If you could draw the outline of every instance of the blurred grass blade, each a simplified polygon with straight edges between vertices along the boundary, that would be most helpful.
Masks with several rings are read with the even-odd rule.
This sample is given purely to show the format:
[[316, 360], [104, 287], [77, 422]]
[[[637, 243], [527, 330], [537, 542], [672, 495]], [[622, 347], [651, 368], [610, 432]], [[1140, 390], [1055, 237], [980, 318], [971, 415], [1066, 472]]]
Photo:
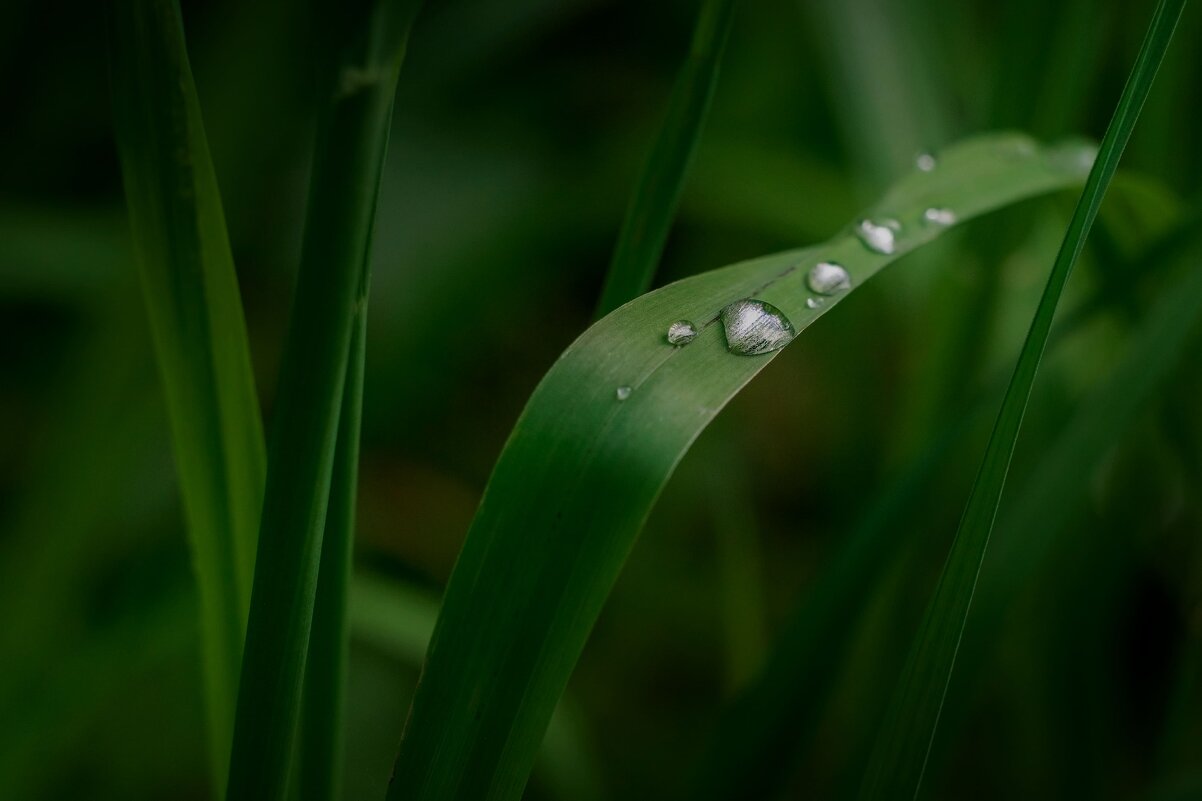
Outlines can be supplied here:
[[601, 317], [649, 289], [676, 211], [682, 187], [710, 106], [734, 10], [735, 0], [703, 0], [686, 61], [674, 85], [665, 119], [646, 161], [623, 222], [598, 305], [597, 316]]
[[177, 469], [200, 596], [205, 658], [205, 676], [215, 781], [223, 782], [250, 588], [265, 463], [262, 431], [240, 300], [216, 182], [187, 57], [178, 9], [174, 0], [119, 0], [112, 7], [110, 55], [114, 118], [128, 206], [152, 333], [168, 406]]
[[[968, 141], [943, 152], [938, 170], [905, 176], [873, 212], [901, 223], [894, 253], [887, 255], [867, 249], [850, 229], [826, 243], [745, 262], [677, 282], [626, 304], [586, 331], [559, 359], [534, 392], [498, 462], [453, 573], [405, 731], [388, 797], [395, 800], [512, 799], [520, 795], [548, 720], [615, 579], [653, 503], [682, 455], [724, 404], [775, 357], [730, 355], [716, 318], [723, 306], [753, 296], [779, 308], [799, 332], [839, 304], [847, 292], [810, 309], [813, 297], [805, 288], [805, 273], [819, 260], [837, 261], [847, 269], [854, 290], [883, 267], [937, 236], [944, 226], [923, 224], [924, 212], [934, 204], [952, 209], [960, 222], [1036, 194], [1078, 183], [1083, 176], [1076, 151], [1039, 149], [1027, 136], [994, 134]], [[683, 349], [666, 345], [667, 325], [680, 318], [695, 320], [702, 331]], [[632, 387], [628, 400], [617, 402], [616, 387]]]
[[363, 391], [366, 331], [366, 305], [362, 304], [356, 313], [342, 401], [331, 483], [305, 674], [298, 770], [300, 801], [332, 801], [340, 796], [344, 741], [343, 711], [347, 663], [349, 654], [348, 597], [351, 577], [358, 477], [359, 444]]
[[1078, 257], [1167, 47], [1185, 0], [1162, 0], [1156, 9], [1149, 30], [1096, 159], [1037, 308], [1004, 399], [954, 543], [874, 747], [861, 790], [861, 799], [890, 799], [915, 797], [919, 788], [980, 569], [1031, 390], [1063, 288]]
[[383, 1], [331, 8], [323, 30], [336, 59], [328, 78], [312, 172], [306, 228], [287, 344], [282, 364], [260, 531], [259, 547], [238, 700], [227, 797], [231, 801], [281, 799], [285, 794], [298, 721], [340, 411], [356, 314], [366, 302], [369, 244], [396, 85], [408, 33], [418, 7], [417, 0]]
[[764, 665], [730, 705], [725, 709], [680, 798], [692, 801], [732, 801], [743, 798], [774, 798], [790, 776], [784, 768], [811, 742], [820, 722], [831, 687], [856, 631], [854, 623], [871, 599], [873, 590], [911, 538], [896, 535], [897, 520], [914, 520], [939, 467], [944, 465], [949, 450], [980, 415], [972, 415], [939, 432], [927, 448], [885, 492], [879, 494], [832, 559], [816, 577], [776, 638]]

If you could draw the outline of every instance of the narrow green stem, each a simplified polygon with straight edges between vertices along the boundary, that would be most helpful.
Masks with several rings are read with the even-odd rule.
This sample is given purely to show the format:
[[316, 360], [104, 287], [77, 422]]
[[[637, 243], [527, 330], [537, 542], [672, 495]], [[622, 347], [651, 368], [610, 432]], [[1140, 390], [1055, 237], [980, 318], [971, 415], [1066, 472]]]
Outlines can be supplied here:
[[411, 0], [356, 5], [331, 16], [327, 32], [338, 55], [315, 152], [306, 229], [288, 340], [281, 370], [246, 645], [243, 661], [227, 795], [228, 801], [284, 799], [298, 724], [342, 402], [355, 321], [365, 304], [370, 235], [393, 106], [393, 98], [407, 34], [418, 5]]
[[319, 575], [305, 677], [298, 773], [300, 801], [331, 801], [339, 797], [344, 746], [343, 710], [346, 668], [349, 650], [348, 595], [351, 576], [357, 488], [359, 443], [364, 376], [366, 316], [364, 308], [356, 317], [344, 389], [325, 533], [323, 539]]
[[645, 163], [622, 225], [596, 312], [598, 318], [649, 290], [674, 217], [683, 185], [710, 107], [725, 44], [733, 15], [734, 0], [705, 0], [699, 13], [688, 56], [673, 88], [666, 117]]

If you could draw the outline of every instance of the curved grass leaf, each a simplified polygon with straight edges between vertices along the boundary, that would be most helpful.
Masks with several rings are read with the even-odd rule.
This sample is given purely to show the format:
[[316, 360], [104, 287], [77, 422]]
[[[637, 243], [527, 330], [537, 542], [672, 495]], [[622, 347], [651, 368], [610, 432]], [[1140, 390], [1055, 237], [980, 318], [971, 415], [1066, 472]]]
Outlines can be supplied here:
[[[534, 392], [497, 465], [452, 576], [397, 759], [389, 799], [512, 799], [520, 795], [545, 727], [592, 626], [649, 511], [679, 459], [727, 401], [775, 357], [738, 357], [729, 353], [717, 317], [723, 306], [753, 296], [780, 308], [799, 332], [840, 302], [845, 294], [812, 309], [804, 275], [820, 259], [840, 262], [856, 287], [902, 255], [935, 238], [945, 227], [924, 222], [924, 211], [935, 206], [952, 209], [961, 221], [1028, 197], [1076, 183], [1083, 177], [1078, 150], [1043, 150], [1021, 135], [993, 135], [965, 142], [942, 154], [938, 170], [904, 177], [873, 212], [901, 223], [894, 254], [870, 252], [850, 230], [823, 244], [757, 259], [683, 280], [632, 301], [593, 326], [566, 350]], [[680, 349], [665, 344], [666, 326], [680, 318], [695, 320], [701, 329], [696, 341]], [[622, 385], [633, 388], [627, 401], [618, 401], [614, 392]]]
[[241, 305], [217, 187], [187, 57], [178, 9], [174, 0], [122, 0], [113, 5], [111, 17], [111, 74], [115, 125], [128, 207], [153, 338], [169, 411], [175, 458], [200, 596], [206, 682], [215, 781], [223, 782], [249, 596], [265, 464], [262, 430]]
[[[358, 573], [351, 586], [351, 621], [356, 641], [373, 647], [402, 663], [418, 667], [425, 655], [440, 607], [437, 599], [417, 589], [367, 573]], [[585, 801], [603, 798], [601, 773], [584, 734], [581, 717], [570, 698], [564, 698], [556, 708], [546, 732], [535, 771], [536, 778], [558, 798]]]
[[645, 164], [626, 213], [598, 304], [597, 317], [602, 316], [647, 290], [650, 286], [674, 217], [682, 188], [711, 102], [734, 10], [735, 0], [704, 0], [694, 31], [689, 53], [672, 91], [666, 117]]
[[910, 798], [917, 794], [976, 584], [1026, 407], [1064, 285], [1078, 257], [1172, 35], [1185, 0], [1162, 0], [1158, 7], [1070, 224], [1017, 362], [955, 540], [887, 714], [867, 769], [860, 795], [862, 799]]
[[356, 315], [366, 302], [370, 238], [398, 76], [408, 34], [419, 4], [416, 0], [383, 1], [333, 9], [325, 32], [334, 49], [336, 70], [330, 74], [315, 153], [304, 242], [287, 344], [283, 358], [261, 523], [254, 584], [239, 691], [227, 795], [229, 801], [279, 799], [285, 797], [300, 708], [341, 406]]

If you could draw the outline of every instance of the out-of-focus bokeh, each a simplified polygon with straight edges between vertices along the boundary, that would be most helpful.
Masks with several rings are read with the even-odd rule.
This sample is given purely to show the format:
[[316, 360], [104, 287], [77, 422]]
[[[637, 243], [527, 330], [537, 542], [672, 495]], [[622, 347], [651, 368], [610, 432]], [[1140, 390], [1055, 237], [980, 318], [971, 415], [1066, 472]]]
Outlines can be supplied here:
[[[572, 801], [585, 774], [590, 798], [662, 798], [680, 790], [720, 708], [753, 673], [794, 604], [872, 505], [947, 431], [968, 422], [919, 500], [891, 523], [906, 543], [886, 580], [871, 589], [835, 691], [826, 699], [818, 741], [783, 770], [789, 797], [830, 798], [851, 792], [962, 510], [997, 402], [1073, 205], [1063, 193], [990, 216], [899, 262], [806, 332], [705, 433], [667, 488], [594, 632], [570, 687], [571, 753], [547, 753], [527, 795]], [[194, 592], [164, 412], [129, 239], [108, 108], [104, 4], [5, 1], [0, 12], [0, 798], [208, 799]], [[357, 555], [363, 573], [437, 599], [499, 451], [539, 376], [589, 322], [624, 208], [686, 49], [698, 3], [691, 0], [430, 0], [414, 31], [403, 71], [376, 226]], [[1155, 3], [921, 0], [746, 1], [738, 8], [712, 110], [657, 280], [661, 282], [833, 235], [913, 164], [915, 156], [981, 130], [1022, 129], [1042, 139], [1102, 135]], [[1181, 668], [1200, 633], [1196, 567], [1202, 516], [1202, 353], [1198, 338], [1138, 421], [1090, 467], [1054, 555], [1016, 595], [982, 676], [960, 697], [956, 730], [938, 744], [926, 786], [931, 798], [1145, 798], [1202, 765], [1198, 698]], [[182, 0], [189, 50], [225, 206], [268, 426], [301, 234], [312, 136], [315, 31], [298, 3]], [[1146, 260], [1144, 250], [1197, 209], [1202, 163], [1198, 126], [1201, 8], [1188, 8], [1060, 317], [1073, 321], [1048, 352], [1014, 466], [1007, 504], [1091, 390], [1108, 375], [1166, 279], [1193, 265]], [[417, 672], [416, 661], [363, 637], [354, 642], [350, 695], [347, 799], [381, 798]]]

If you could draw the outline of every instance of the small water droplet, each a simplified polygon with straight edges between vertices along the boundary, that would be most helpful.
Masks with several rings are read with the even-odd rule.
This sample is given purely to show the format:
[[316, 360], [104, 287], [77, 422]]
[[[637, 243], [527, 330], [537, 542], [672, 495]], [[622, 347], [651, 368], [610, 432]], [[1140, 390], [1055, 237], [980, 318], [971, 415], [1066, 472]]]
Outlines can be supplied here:
[[1027, 158], [1033, 156], [1037, 151], [1037, 145], [1035, 141], [1029, 137], [1018, 137], [1004, 140], [1002, 146], [1004, 154], [1012, 157]]
[[873, 252], [885, 255], [892, 255], [896, 249], [896, 235], [901, 231], [901, 226], [897, 221], [889, 219], [883, 220], [879, 223], [869, 219], [862, 219], [856, 227], [856, 235], [865, 246]]
[[624, 385], [617, 388], [615, 394], [617, 401], [623, 401], [627, 399], [631, 396], [632, 388], [629, 386]]
[[937, 161], [934, 155], [929, 152], [922, 152], [916, 158], [915, 163], [918, 170], [924, 172], [931, 172], [937, 167]]
[[775, 306], [759, 300], [745, 299], [730, 304], [721, 311], [721, 318], [730, 351], [742, 355], [757, 355], [772, 352], [783, 347], [794, 338], [796, 332], [790, 321]]
[[806, 306], [811, 309], [818, 309], [824, 305], [824, 299], [820, 298], [810, 297], [806, 301]]
[[953, 225], [958, 220], [955, 212], [947, 208], [940, 208], [932, 207], [925, 210], [923, 216], [924, 221], [932, 225], [945, 226]]
[[689, 343], [696, 337], [698, 332], [696, 327], [690, 320], [678, 320], [669, 326], [667, 334], [667, 342], [675, 346], [682, 346]]
[[807, 275], [806, 282], [809, 288], [814, 292], [821, 295], [832, 295], [851, 288], [850, 278], [845, 268], [840, 264], [833, 262], [820, 262], [812, 267]]

